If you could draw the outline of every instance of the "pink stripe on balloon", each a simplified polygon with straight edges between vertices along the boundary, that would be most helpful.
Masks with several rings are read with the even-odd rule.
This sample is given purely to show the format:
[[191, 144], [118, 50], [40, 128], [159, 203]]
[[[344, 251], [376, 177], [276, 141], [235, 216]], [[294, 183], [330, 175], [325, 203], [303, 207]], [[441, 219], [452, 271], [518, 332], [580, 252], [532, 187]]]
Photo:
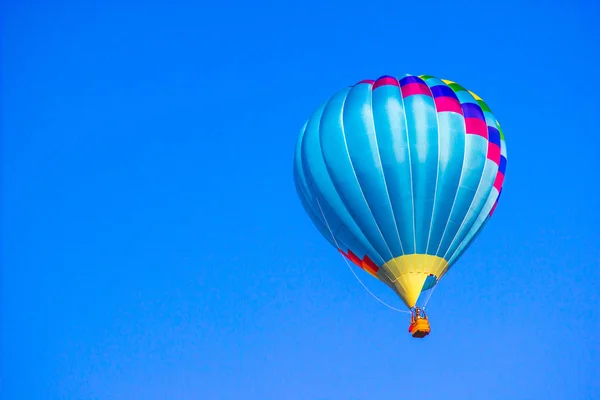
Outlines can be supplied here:
[[500, 172], [499, 171], [494, 182], [494, 186], [499, 192], [502, 187], [504, 179], [504, 174]]
[[465, 118], [466, 130], [466, 134], [471, 134], [478, 135], [487, 139], [488, 137], [487, 125], [486, 122], [478, 118]]
[[451, 97], [445, 96], [439, 97], [434, 99], [437, 111], [438, 112], [454, 112], [462, 115], [463, 113], [462, 108], [459, 101]]
[[398, 87], [400, 86], [398, 80], [395, 78], [385, 76], [387, 77], [378, 78], [380, 79], [376, 80], [373, 86], [373, 90], [379, 87], [386, 85], [392, 85]]
[[405, 98], [414, 95], [426, 95], [432, 98], [432, 93], [427, 85], [420, 83], [411, 83], [401, 87], [402, 97]]
[[487, 158], [494, 162], [498, 165], [500, 164], [501, 149], [498, 145], [491, 142], [490, 143], [489, 141], [488, 146]]

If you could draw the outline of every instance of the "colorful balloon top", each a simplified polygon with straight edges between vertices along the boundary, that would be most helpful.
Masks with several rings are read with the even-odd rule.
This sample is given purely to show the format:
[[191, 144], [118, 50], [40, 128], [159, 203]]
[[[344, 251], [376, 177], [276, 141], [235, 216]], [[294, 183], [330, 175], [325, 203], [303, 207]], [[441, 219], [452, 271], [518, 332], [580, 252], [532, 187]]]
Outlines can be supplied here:
[[488, 106], [480, 97], [455, 82], [424, 75], [399, 78], [384, 76], [376, 80], [364, 80], [335, 94], [313, 113], [300, 132], [295, 152], [294, 173], [297, 191], [304, 208], [323, 236], [351, 261], [392, 288], [410, 309], [414, 306], [421, 292], [435, 285], [471, 244], [494, 212], [502, 190], [507, 161], [506, 147], [501, 127]]

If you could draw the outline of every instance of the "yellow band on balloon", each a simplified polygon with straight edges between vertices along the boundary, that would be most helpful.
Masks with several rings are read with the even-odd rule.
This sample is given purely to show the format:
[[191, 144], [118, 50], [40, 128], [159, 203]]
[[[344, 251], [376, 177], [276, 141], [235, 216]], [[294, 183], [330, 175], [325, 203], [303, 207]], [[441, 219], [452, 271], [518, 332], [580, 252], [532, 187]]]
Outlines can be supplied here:
[[397, 293], [409, 309], [414, 307], [423, 287], [425, 281], [429, 275], [433, 275], [438, 279], [448, 270], [448, 262], [443, 258], [431, 255], [423, 254], [410, 254], [397, 257], [385, 263], [382, 267], [390, 278]]

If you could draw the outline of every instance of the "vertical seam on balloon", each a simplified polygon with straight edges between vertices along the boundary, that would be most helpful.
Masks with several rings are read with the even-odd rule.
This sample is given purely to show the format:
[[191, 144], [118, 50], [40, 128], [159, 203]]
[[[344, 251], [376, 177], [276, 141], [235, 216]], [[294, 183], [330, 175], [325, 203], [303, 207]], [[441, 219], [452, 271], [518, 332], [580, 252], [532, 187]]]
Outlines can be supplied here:
[[[373, 248], [360, 230], [358, 230], [363, 237], [361, 238], [351, 231], [334, 209], [323, 196], [320, 192], [315, 176], [305, 158], [304, 153], [305, 148], [304, 143], [306, 140], [306, 132], [302, 139], [302, 147], [301, 168], [307, 181], [307, 189], [314, 198], [315, 202], [319, 203], [318, 207], [321, 209], [321, 214], [323, 214], [320, 203], [323, 202], [329, 206], [332, 214], [338, 222], [333, 234], [337, 236], [339, 242], [344, 245], [346, 249], [367, 254], [374, 260], [378, 260], [382, 259], [378, 252]], [[322, 148], [320, 141], [320, 134], [323, 114], [327, 105], [331, 99], [319, 108], [320, 112], [319, 119], [315, 118], [316, 111], [309, 120], [314, 120], [315, 127], [316, 143], [318, 143], [320, 156], [323, 157]], [[340, 196], [332, 182], [332, 187], [338, 197]], [[318, 221], [329, 225], [328, 221]], [[343, 240], [340, 232], [344, 232]], [[326, 172], [327, 177], [330, 179], [328, 172]], [[307, 122], [305, 130], [309, 127]], [[313, 205], [314, 213], [317, 212]], [[353, 221], [356, 227], [356, 221]], [[332, 229], [330, 225], [328, 229]], [[352, 219], [351, 215], [348, 216]]]
[[[316, 181], [313, 174], [304, 157], [301, 157], [301, 163], [306, 177], [307, 183], [307, 187], [312, 196], [313, 196], [317, 202], [319, 197], [319, 192]], [[318, 110], [320, 110], [320, 116], [317, 122], [317, 133], [321, 132], [320, 131], [321, 123], [322, 116], [328, 101], [326, 103], [321, 105]], [[306, 131], [309, 125], [307, 122], [305, 129], [304, 135], [302, 139], [302, 144], [303, 146], [306, 139]], [[336, 230], [336, 233], [341, 229], [344, 224], [340, 223]], [[310, 119], [312, 119], [316, 113], [315, 111]]]
[[[348, 208], [336, 186], [332, 177], [329, 167], [326, 162], [325, 162], [326, 170], [328, 177], [332, 182], [332, 187], [340, 199], [342, 203], [345, 208], [348, 215], [352, 220], [356, 228], [362, 235], [367, 243], [375, 254], [384, 262], [385, 259], [379, 252], [372, 243], [370, 243], [368, 238], [364, 231], [360, 226]], [[347, 97], [348, 91], [344, 96], [341, 110], [342, 120], [340, 125], [345, 144], [347, 148], [347, 146], [345, 138], [345, 134], [343, 124], [343, 114]], [[319, 121], [319, 143], [321, 140], [321, 121], [325, 113], [323, 113]], [[321, 151], [322, 155], [325, 161], [325, 157], [323, 153], [323, 147], [322, 143], [320, 143]], [[347, 149], [346, 150], [351, 164], [351, 160]], [[352, 163], [351, 165], [352, 169], [353, 167]], [[354, 175], [355, 173], [354, 169], [353, 171]], [[358, 185], [358, 186], [360, 190], [360, 185]], [[363, 249], [366, 251], [369, 249]]]
[[[374, 224], [378, 231], [380, 235], [385, 246], [390, 254], [390, 259], [394, 258], [390, 248], [385, 239], [385, 238], [369, 205], [359, 181], [350, 155], [346, 138], [344, 119], [344, 114], [347, 97], [350, 92], [348, 92], [344, 97], [344, 101], [342, 105], [341, 116], [342, 116], [340, 125], [346, 151], [351, 168], [356, 181], [356, 184], [363, 198], [365, 204], [370, 213], [373, 220]], [[384, 261], [385, 261], [385, 257], [381, 257]]]
[[[440, 238], [440, 241], [436, 250], [435, 256], [438, 256], [439, 251], [442, 244], [447, 231], [448, 226], [451, 219], [453, 210], [454, 210], [457, 198], [460, 191], [461, 184], [465, 171], [465, 163], [467, 151], [467, 145], [466, 120], [463, 112], [462, 118], [465, 129], [464, 132], [465, 139], [464, 143], [463, 156], [461, 170], [461, 174], [458, 182], [458, 186], [453, 200], [452, 206], [445, 225], [443, 233]], [[448, 83], [448, 87], [456, 93], [456, 92]], [[462, 104], [459, 99], [459, 101], [462, 109]]]
[[[482, 231], [487, 221], [487, 217], [486, 216], [478, 229], [472, 237], [469, 243], [467, 243], [461, 251], [461, 245], [459, 244], [452, 254], [448, 255], [448, 261], [452, 260], [452, 259], [456, 260], [455, 255], [464, 252], [474, 242], [477, 237]], [[485, 215], [485, 204], [481, 211], [477, 216], [476, 221], [483, 215]], [[465, 237], [469, 235], [474, 227], [474, 224], [469, 230]], [[489, 197], [485, 202], [489, 201]], [[487, 210], [488, 215], [490, 210]], [[492, 190], [496, 189], [492, 187]], [[450, 249], [451, 245], [449, 248]]]
[[[448, 258], [449, 261], [453, 259], [457, 260], [460, 255], [470, 247], [470, 244], [475, 241], [477, 237], [481, 232], [487, 223], [489, 219], [489, 215], [484, 218], [484, 219], [477, 231], [471, 238], [471, 242], [464, 247], [460, 251], [460, 244], [456, 249]], [[481, 216], [485, 214], [489, 214], [490, 210], [486, 210], [485, 205], [484, 206], [478, 215], [475, 221], [477, 221]], [[491, 192], [493, 192], [494, 188], [498, 193], [494, 199], [492, 203], [492, 207], [497, 202], [501, 191], [492, 186]], [[495, 123], [497, 127], [500, 127], [496, 117], [491, 110], [489, 111], [493, 118]], [[474, 226], [474, 224], [467, 233], [467, 237], [471, 233]], [[486, 200], [486, 204], [488, 202], [491, 195], [491, 193], [488, 196], [488, 200]], [[505, 141], [501, 139], [501, 145]], [[499, 172], [499, 167], [496, 175], [496, 177]], [[449, 248], [451, 248], [452, 242]], [[504, 143], [504, 144], [506, 148], [506, 144]], [[488, 134], [489, 136], [489, 129]]]
[[[492, 187], [484, 205], [476, 217], [475, 222], [469, 229], [465, 237], [469, 236], [475, 227], [475, 225], [480, 218], [486, 214], [489, 214], [490, 210], [485, 207], [489, 202], [492, 197], [492, 193], [493, 193], [495, 189], [497, 193], [494, 197], [492, 204], [492, 209], [494, 204], [497, 200], [500, 194], [499, 190], [492, 186]], [[453, 253], [449, 255], [448, 260], [454, 259], [457, 254], [461, 255], [460, 254], [471, 245], [469, 243], [460, 251], [461, 244], [459, 244]], [[471, 236], [471, 242], [473, 242], [484, 227], [487, 221], [487, 217], [484, 217], [483, 220], [476, 233]], [[498, 123], [496, 117], [491, 110], [489, 112], [491, 115], [496, 126], [498, 126]], [[496, 178], [499, 171], [499, 167], [496, 173]], [[450, 249], [453, 243], [452, 242], [448, 250]], [[488, 131], [488, 137], [489, 135], [489, 129]]]
[[456, 234], [450, 243], [447, 250], [442, 258], [446, 259], [450, 250], [458, 237], [461, 230], [467, 220], [467, 217], [472, 207], [480, 187], [483, 181], [483, 177], [484, 177], [487, 164], [493, 161], [486, 159], [485, 163], [483, 169], [482, 169], [480, 178], [479, 182], [472, 199], [466, 212], [456, 233]]
[[428, 236], [427, 243], [425, 250], [425, 254], [428, 254], [429, 245], [431, 236], [434, 219], [435, 214], [437, 191], [439, 181], [440, 159], [440, 125], [439, 114], [438, 114], [434, 96], [430, 86], [429, 86], [425, 80], [423, 80], [429, 89], [432, 94], [433, 104], [435, 112], [437, 124], [437, 134], [438, 148], [436, 176], [436, 181], [434, 189], [434, 195], [432, 207], [430, 224]]
[[[368, 209], [375, 224], [382, 238], [383, 242], [388, 249], [390, 253], [390, 259], [394, 259], [394, 255], [379, 225], [378, 221], [373, 212], [371, 207], [368, 202], [365, 195], [361, 184], [355, 171], [351, 155], [350, 156], [349, 150], [346, 139], [345, 131], [343, 128], [344, 137], [344, 141], [350, 162], [352, 166], [356, 180], [357, 184], [360, 189]], [[375, 136], [375, 145], [377, 146], [376, 137], [372, 111], [372, 90], [370, 90], [369, 94], [371, 97], [371, 104], [370, 108], [371, 112], [371, 119], [373, 123], [373, 132]], [[383, 173], [383, 168], [381, 169], [383, 181], [387, 194], [387, 187]], [[376, 151], [379, 157], [379, 151], [378, 146]], [[343, 113], [342, 111], [342, 121], [343, 119]], [[392, 211], [392, 218], [393, 216], [393, 208]], [[388, 198], [389, 200], [389, 193]]]
[[[486, 168], [489, 162], [493, 162], [487, 158], [487, 153], [489, 146], [489, 128], [486, 120], [486, 127], [488, 136], [487, 140], [486, 155], [486, 159], [483, 166], [477, 187], [465, 214], [457, 231], [456, 230], [456, 234], [450, 243], [447, 250], [442, 258], [446, 259], [450, 250], [458, 237], [461, 230], [467, 220], [467, 218], [476, 198], [483, 181], [483, 177], [485, 176]], [[477, 102], [475, 98], [474, 99], [476, 104], [481, 108]], [[484, 116], [485, 119], [485, 113]]]
[[[322, 120], [326, 112], [322, 112], [318, 122], [318, 131], [319, 135], [318, 138], [321, 155], [325, 164], [325, 168], [328, 178], [332, 184], [332, 188], [340, 199], [342, 204], [357, 230], [361, 233], [367, 246], [361, 249], [368, 254], [370, 250], [379, 258], [383, 261], [384, 258], [369, 241], [363, 230], [362, 230], [345, 203], [336, 186], [332, 177], [323, 152], [323, 146], [321, 142], [321, 134]], [[364, 246], [360, 239], [349, 230], [349, 234], [359, 245]], [[337, 217], [340, 218], [341, 224], [341, 228], [348, 228], [338, 215]], [[325, 111], [331, 101], [331, 97], [326, 103], [323, 109]], [[345, 104], [347, 93], [344, 96], [344, 100], [342, 106], [342, 113]], [[316, 200], [318, 203], [318, 195], [316, 195]]]
[[[404, 251], [398, 228], [398, 226], [391, 198], [387, 184], [385, 173], [377, 139], [377, 134], [375, 124], [375, 116], [373, 108], [373, 91], [371, 91], [371, 111], [372, 121], [374, 136], [374, 140], [376, 148], [376, 153], [378, 158], [381, 165], [381, 174], [383, 179], [383, 183], [385, 188], [387, 197], [390, 207], [390, 209], [396, 231], [402, 254], [404, 254]], [[373, 216], [374, 220], [376, 218]], [[392, 256], [393, 259], [393, 253]]]
[[414, 253], [416, 254], [417, 250], [416, 241], [416, 216], [415, 212], [414, 185], [413, 178], [411, 149], [410, 142], [410, 138], [406, 113], [407, 113], [406, 107], [404, 99], [402, 92], [402, 88], [399, 83], [400, 98], [402, 102], [402, 109], [404, 113], [404, 119], [405, 127], [408, 158], [411, 187], [412, 214], [413, 234], [413, 239]]

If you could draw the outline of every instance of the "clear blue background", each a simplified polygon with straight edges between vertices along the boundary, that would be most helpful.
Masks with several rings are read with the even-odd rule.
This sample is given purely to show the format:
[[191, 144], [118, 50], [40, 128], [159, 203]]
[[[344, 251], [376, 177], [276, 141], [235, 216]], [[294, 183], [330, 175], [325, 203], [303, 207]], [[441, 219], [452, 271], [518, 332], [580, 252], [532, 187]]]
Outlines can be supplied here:
[[[600, 239], [599, 138], [598, 126], [600, 51], [599, 7], [596, 2], [456, 1], [451, 2], [333, 1], [240, 1], [172, 3], [5, 0], [2, 5], [2, 399], [99, 399], [412, 399], [600, 399]], [[360, 287], [342, 259], [311, 224], [296, 196], [292, 176], [293, 147], [303, 122], [322, 101], [341, 88], [367, 78], [404, 73], [431, 74], [458, 82], [482, 96], [501, 120], [508, 146], [508, 170], [503, 196], [492, 221], [469, 252], [442, 281], [430, 301], [433, 334], [419, 342], [407, 334], [408, 316], [385, 309]], [[378, 282], [361, 273], [369, 287], [393, 305], [401, 304]]]

